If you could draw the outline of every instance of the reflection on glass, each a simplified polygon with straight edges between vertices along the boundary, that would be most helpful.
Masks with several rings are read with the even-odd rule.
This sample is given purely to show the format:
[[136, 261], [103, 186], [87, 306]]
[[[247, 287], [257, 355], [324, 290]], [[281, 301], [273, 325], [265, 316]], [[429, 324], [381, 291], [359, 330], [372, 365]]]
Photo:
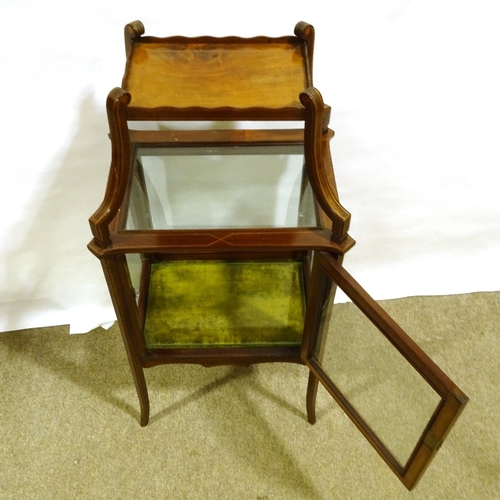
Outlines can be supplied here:
[[280, 227], [317, 226], [312, 193], [307, 177], [304, 173], [303, 146], [253, 146], [233, 147], [138, 148], [130, 192], [129, 210], [125, 229], [175, 229]]
[[321, 332], [323, 344], [319, 342], [315, 355], [320, 361], [323, 356], [322, 366], [332, 381], [398, 462], [404, 467], [407, 462], [423, 432], [441, 400], [439, 395], [352, 302], [327, 306], [323, 313]]

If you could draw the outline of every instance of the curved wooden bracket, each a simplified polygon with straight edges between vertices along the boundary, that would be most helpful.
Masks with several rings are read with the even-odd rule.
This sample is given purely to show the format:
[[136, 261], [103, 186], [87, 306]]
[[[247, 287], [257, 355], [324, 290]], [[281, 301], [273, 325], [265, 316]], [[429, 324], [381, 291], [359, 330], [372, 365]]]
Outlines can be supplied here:
[[127, 59], [128, 59], [132, 51], [133, 44], [145, 33], [145, 28], [142, 22], [137, 20], [126, 25], [124, 29], [124, 33], [126, 54]]
[[336, 243], [341, 243], [347, 236], [350, 220], [350, 213], [341, 206], [335, 188], [331, 183], [327, 173], [324, 158], [325, 151], [328, 151], [329, 134], [324, 124], [324, 105], [322, 97], [318, 90], [312, 87], [300, 94], [300, 100], [305, 109], [304, 147], [307, 170], [312, 189], [320, 206], [332, 222], [332, 240]]
[[120, 88], [115, 88], [109, 94], [106, 103], [112, 149], [112, 155], [111, 166], [103, 202], [89, 220], [92, 233], [94, 237], [93, 244], [104, 249], [110, 242], [109, 224], [116, 214], [121, 204], [125, 193], [130, 163], [130, 142], [127, 124], [126, 111], [127, 106], [132, 98], [129, 93]]

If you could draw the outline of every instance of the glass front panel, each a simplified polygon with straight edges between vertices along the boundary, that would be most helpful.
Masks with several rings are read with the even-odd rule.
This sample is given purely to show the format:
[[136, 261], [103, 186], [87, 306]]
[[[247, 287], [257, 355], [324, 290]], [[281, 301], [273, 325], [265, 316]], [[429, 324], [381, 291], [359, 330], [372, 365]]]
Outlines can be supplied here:
[[305, 172], [303, 146], [246, 146], [242, 147], [138, 148], [134, 165], [129, 204], [125, 225], [126, 230], [172, 229], [263, 228], [312, 227], [317, 225], [313, 194]]
[[361, 311], [352, 303], [331, 303], [324, 309], [321, 324], [321, 333], [323, 342], [318, 343], [314, 356], [318, 359], [322, 359], [321, 365], [337, 388], [378, 437], [401, 466], [405, 466], [432, 416], [441, 402], [441, 397]]
[[293, 260], [273, 261], [167, 261], [152, 263], [149, 272], [149, 283], [144, 331], [148, 348], [183, 347], [220, 347], [243, 346], [253, 347], [299, 345], [302, 339], [305, 304], [302, 263]]

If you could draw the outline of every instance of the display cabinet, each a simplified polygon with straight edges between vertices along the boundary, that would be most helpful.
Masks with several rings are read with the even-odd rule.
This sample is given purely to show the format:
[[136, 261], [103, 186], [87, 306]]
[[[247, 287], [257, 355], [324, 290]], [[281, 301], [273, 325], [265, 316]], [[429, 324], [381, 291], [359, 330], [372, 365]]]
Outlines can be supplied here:
[[[166, 363], [196, 363], [206, 366], [282, 362], [306, 364], [310, 373], [305, 396], [308, 421], [314, 424], [316, 392], [320, 381], [405, 485], [412, 488], [449, 431], [468, 399], [342, 267], [343, 256], [355, 243], [348, 234], [350, 214], [340, 205], [329, 147], [333, 133], [328, 127], [330, 110], [312, 83], [313, 27], [299, 22], [293, 36], [277, 38], [145, 37], [143, 24], [136, 22], [125, 27], [127, 62], [122, 87], [110, 92], [107, 102], [112, 158], [104, 200], [90, 220], [93, 237], [88, 249], [101, 261], [126, 348], [141, 407], [141, 426], [149, 422], [149, 401], [143, 369]], [[333, 297], [340, 287], [359, 313], [360, 321], [368, 321], [374, 331], [370, 338], [346, 338], [336, 320]], [[259, 121], [259, 126], [241, 129], [234, 124], [243, 121]], [[294, 124], [279, 128], [265, 127], [268, 121]], [[203, 129], [198, 122], [211, 120], [218, 126]], [[180, 130], [178, 120], [189, 121], [191, 128]], [[359, 389], [368, 368], [370, 383]]]

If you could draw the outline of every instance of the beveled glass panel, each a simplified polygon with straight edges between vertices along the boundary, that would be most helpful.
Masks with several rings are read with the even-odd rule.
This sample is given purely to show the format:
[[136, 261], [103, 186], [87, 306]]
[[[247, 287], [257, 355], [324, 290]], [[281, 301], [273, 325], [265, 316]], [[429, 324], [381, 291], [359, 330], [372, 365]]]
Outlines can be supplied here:
[[171, 229], [263, 228], [308, 227], [317, 225], [313, 194], [304, 167], [303, 145], [278, 146], [170, 147], [138, 148], [134, 164], [129, 205], [125, 226], [126, 230]]
[[183, 347], [223, 347], [242, 346], [253, 347], [299, 345], [302, 338], [305, 304], [302, 263], [293, 260], [275, 261], [207, 261], [168, 261], [153, 263], [151, 266], [144, 332], [148, 348]]
[[323, 341], [317, 345], [314, 356], [319, 359], [324, 370], [344, 397], [372, 430], [402, 467], [407, 463], [442, 398], [389, 341], [380, 331], [358, 308], [355, 304], [349, 302], [328, 305], [324, 310], [321, 325]]

